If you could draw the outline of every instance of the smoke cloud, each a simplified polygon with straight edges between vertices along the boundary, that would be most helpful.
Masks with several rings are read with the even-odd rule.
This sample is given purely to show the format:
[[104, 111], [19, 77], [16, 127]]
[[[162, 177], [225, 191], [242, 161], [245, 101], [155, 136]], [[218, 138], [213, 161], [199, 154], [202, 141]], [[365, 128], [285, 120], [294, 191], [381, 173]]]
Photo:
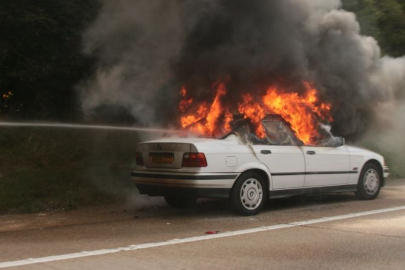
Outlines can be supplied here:
[[383, 57], [375, 38], [360, 35], [360, 27], [354, 14], [341, 9], [340, 0], [256, 0], [252, 1], [238, 0], [166, 0], [143, 1], [119, 0], [114, 2], [105, 0], [100, 14], [84, 35], [85, 52], [98, 57], [99, 65], [94, 77], [80, 86], [84, 110], [89, 113], [104, 105], [120, 106], [129, 111], [136, 121], [145, 125], [176, 125], [180, 86], [185, 85], [195, 100], [208, 100], [213, 98], [212, 84], [219, 80], [227, 81], [228, 94], [225, 101], [236, 106], [242, 93], [251, 93], [255, 96], [262, 96], [269, 85], [281, 86], [286, 91], [299, 93], [304, 90], [303, 81], [312, 81], [318, 90], [321, 101], [332, 103], [332, 132], [337, 135], [354, 137], [373, 129], [381, 118], [380, 107], [398, 108], [398, 104], [403, 104], [405, 80], [405, 58]]
[[181, 42], [183, 33], [179, 4], [175, 1], [142, 1], [121, 0], [117, 1], [104, 1], [103, 6], [97, 19], [84, 35], [85, 53], [98, 56], [99, 65], [94, 78], [79, 86], [82, 91], [84, 111], [90, 114], [99, 106], [118, 106], [128, 110], [139, 123], [146, 125], [153, 124], [153, 125], [162, 124], [162, 120], [174, 103], [176, 98], [174, 94], [179, 87], [173, 75], [172, 60], [176, 58], [182, 47]]

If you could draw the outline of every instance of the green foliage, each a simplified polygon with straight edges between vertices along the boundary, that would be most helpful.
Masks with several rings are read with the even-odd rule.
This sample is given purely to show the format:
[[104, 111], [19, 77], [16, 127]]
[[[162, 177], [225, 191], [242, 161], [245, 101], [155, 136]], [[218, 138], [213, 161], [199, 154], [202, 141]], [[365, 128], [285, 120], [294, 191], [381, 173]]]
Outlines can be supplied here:
[[4, 116], [37, 119], [42, 118], [48, 118], [64, 119], [74, 117], [79, 111], [71, 111], [77, 108], [77, 98], [73, 86], [91, 72], [93, 60], [81, 54], [81, 33], [96, 15], [99, 5], [97, 0], [40, 0], [34, 1], [26, 0], [0, 1], [0, 96], [10, 91], [14, 94], [13, 98], [8, 100], [6, 105], [4, 99], [0, 99], [0, 116]]
[[[95, 60], [81, 54], [82, 41], [81, 36], [83, 32], [96, 17], [100, 6], [100, 0], [1, 0], [0, 8], [0, 118], [6, 118], [60, 120], [75, 120], [80, 118], [81, 114], [78, 97], [74, 88], [77, 83], [89, 77], [94, 72]], [[355, 12], [360, 23], [362, 34], [375, 37], [381, 46], [384, 54], [395, 56], [405, 55], [405, 0], [342, 0], [344, 9]], [[6, 99], [2, 96], [10, 92], [14, 95]]]
[[362, 34], [375, 37], [381, 46], [383, 53], [392, 56], [397, 57], [405, 55], [405, 0], [342, 0], [343, 8], [349, 11], [355, 12], [360, 24]]
[[92, 131], [57, 129], [0, 128], [0, 213], [49, 211], [55, 209], [69, 209], [92, 205], [97, 205], [118, 202], [123, 202], [135, 195], [137, 191], [131, 179], [130, 174], [136, 145], [138, 141], [136, 134], [132, 132]]
[[405, 55], [405, 11], [402, 5], [396, 1], [393, 0], [389, 1], [381, 1], [377, 2], [377, 5], [384, 14], [379, 21], [378, 25], [381, 30], [383, 37], [381, 41], [381, 44], [384, 49], [389, 55], [397, 57]]

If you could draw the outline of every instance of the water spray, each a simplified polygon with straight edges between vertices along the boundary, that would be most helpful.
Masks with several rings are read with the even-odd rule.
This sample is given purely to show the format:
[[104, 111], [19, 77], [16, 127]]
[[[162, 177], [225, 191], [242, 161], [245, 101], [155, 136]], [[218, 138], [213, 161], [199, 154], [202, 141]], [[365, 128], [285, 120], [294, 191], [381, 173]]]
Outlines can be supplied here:
[[154, 133], [184, 133], [184, 131], [171, 129], [150, 128], [136, 127], [126, 127], [118, 126], [96, 125], [75, 124], [55, 123], [39, 123], [17, 122], [0, 122], [0, 127], [32, 127], [55, 128], [62, 128], [85, 129], [89, 129], [108, 130], [131, 131], [145, 132]]

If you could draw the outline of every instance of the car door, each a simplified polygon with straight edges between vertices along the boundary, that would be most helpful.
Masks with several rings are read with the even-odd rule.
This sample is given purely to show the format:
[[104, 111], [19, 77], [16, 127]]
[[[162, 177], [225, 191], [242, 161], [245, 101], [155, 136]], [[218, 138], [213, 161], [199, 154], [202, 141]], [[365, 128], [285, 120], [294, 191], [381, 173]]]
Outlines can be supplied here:
[[271, 173], [273, 190], [292, 189], [303, 188], [305, 180], [305, 162], [303, 153], [301, 147], [297, 145], [298, 142], [293, 132], [280, 117], [268, 116], [262, 120], [262, 125], [266, 135], [265, 141], [267, 145], [253, 145], [251, 146], [257, 158], [267, 166]]
[[348, 184], [350, 175], [352, 173], [350, 161], [350, 155], [346, 146], [342, 145], [337, 147], [327, 147], [305, 146], [301, 146], [305, 157], [306, 174], [305, 179], [305, 187], [335, 186]]
[[267, 145], [252, 145], [251, 147], [259, 160], [267, 166], [271, 173], [273, 190], [277, 190], [299, 188], [303, 188], [305, 179], [305, 164], [302, 149], [298, 146]]

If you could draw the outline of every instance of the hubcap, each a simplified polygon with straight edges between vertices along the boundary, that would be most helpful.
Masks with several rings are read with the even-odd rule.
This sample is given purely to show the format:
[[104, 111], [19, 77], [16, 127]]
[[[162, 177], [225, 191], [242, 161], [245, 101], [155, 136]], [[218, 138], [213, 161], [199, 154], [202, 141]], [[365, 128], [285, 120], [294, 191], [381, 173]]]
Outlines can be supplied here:
[[369, 195], [373, 195], [378, 191], [379, 185], [379, 177], [378, 172], [374, 169], [368, 169], [365, 174], [363, 180], [365, 190]]
[[240, 198], [243, 205], [246, 209], [253, 210], [259, 207], [260, 203], [262, 202], [263, 196], [263, 191], [262, 187], [260, 183], [257, 179], [251, 178], [245, 181], [242, 186], [240, 194]]

